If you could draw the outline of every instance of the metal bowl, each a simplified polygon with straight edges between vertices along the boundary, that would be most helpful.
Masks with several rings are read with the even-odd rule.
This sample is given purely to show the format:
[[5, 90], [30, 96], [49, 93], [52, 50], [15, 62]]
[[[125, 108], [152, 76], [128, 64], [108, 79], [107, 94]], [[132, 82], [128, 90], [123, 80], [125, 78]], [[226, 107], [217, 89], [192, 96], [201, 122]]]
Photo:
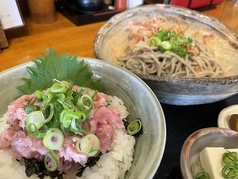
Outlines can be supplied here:
[[110, 46], [111, 40], [117, 41], [119, 45], [127, 38], [127, 35], [120, 34], [127, 31], [129, 22], [134, 21], [138, 21], [138, 22], [153, 18], [156, 15], [162, 15], [171, 19], [179, 19], [181, 26], [185, 24], [192, 26], [200, 31], [205, 33], [208, 32], [213, 34], [218, 39], [218, 43], [216, 45], [216, 58], [222, 58], [225, 65], [226, 71], [230, 71], [233, 74], [224, 77], [208, 78], [210, 77], [198, 78], [159, 77], [154, 75], [144, 75], [136, 74], [141, 78], [150, 86], [162, 103], [177, 105], [189, 105], [210, 103], [224, 99], [238, 93], [238, 36], [236, 33], [223, 23], [216, 19], [193, 10], [175, 6], [162, 4], [155, 4], [153, 5], [146, 5], [131, 9], [125, 11], [117, 14], [107, 21], [107, 23], [101, 27], [96, 36], [94, 44], [94, 49], [96, 57], [99, 59], [105, 60], [113, 63], [117, 63], [117, 61], [114, 57], [114, 55]]
[[[117, 96], [123, 100], [125, 105], [130, 113], [128, 120], [130, 121], [139, 117], [141, 119], [143, 128], [143, 134], [139, 136], [136, 143], [132, 166], [126, 174], [126, 179], [139, 179], [152, 178], [157, 170], [162, 158], [165, 146], [166, 136], [166, 128], [164, 115], [160, 104], [157, 98], [153, 92], [139, 77], [128, 71], [113, 64], [101, 60], [86, 58], [80, 58], [79, 56], [78, 60], [84, 59], [85, 63], [87, 63], [92, 71], [95, 78], [100, 78], [105, 89], [104, 93]], [[0, 73], [0, 92], [1, 98], [0, 102], [1, 106], [0, 111], [1, 116], [6, 113], [7, 107], [14, 99], [20, 95], [20, 91], [17, 90], [17, 86], [21, 85], [25, 82], [20, 79], [23, 78], [29, 78], [29, 74], [27, 72], [26, 67], [35, 65], [32, 61], [9, 69]]]

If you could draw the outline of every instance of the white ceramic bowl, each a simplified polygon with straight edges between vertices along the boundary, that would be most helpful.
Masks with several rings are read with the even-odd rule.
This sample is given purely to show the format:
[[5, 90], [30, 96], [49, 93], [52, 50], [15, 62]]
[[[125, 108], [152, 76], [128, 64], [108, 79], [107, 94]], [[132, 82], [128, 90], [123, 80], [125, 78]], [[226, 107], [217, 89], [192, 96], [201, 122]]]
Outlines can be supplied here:
[[231, 129], [230, 125], [229, 124], [229, 120], [231, 115], [234, 114], [238, 114], [238, 105], [233, 105], [229, 106], [221, 110], [218, 116], [218, 127], [223, 128]]
[[178, 105], [189, 105], [210, 103], [224, 99], [238, 92], [238, 35], [223, 23], [216, 19], [193, 10], [164, 4], [156, 4], [152, 5], [146, 5], [124, 11], [117, 14], [107, 21], [105, 25], [100, 28], [95, 39], [94, 48], [95, 54], [97, 58], [115, 63], [117, 63], [112, 47], [112, 40], [120, 47], [121, 44], [125, 45], [125, 42], [128, 35], [121, 35], [121, 32], [127, 33], [130, 21], [143, 21], [154, 18], [156, 16], [161, 15], [170, 19], [172, 23], [178, 18], [181, 26], [194, 26], [195, 29], [199, 29], [199, 32], [210, 33], [217, 37], [219, 39], [216, 44], [217, 58], [222, 58], [227, 65], [226, 67], [226, 71], [231, 70], [234, 74], [234, 76], [230, 76], [218, 78], [187, 78], [165, 77], [159, 77], [155, 75], [144, 75], [138, 74], [138, 76], [144, 80], [151, 88], [155, 93], [161, 102], [164, 103]]
[[[104, 61], [87, 58], [83, 58], [90, 66], [93, 72], [93, 75], [97, 78], [101, 78], [103, 84], [105, 88], [105, 93], [117, 96], [123, 100], [130, 113], [128, 120], [134, 119], [138, 117], [141, 118], [143, 127], [143, 134], [138, 137], [135, 149], [133, 165], [126, 175], [126, 178], [135, 179], [139, 179], [152, 178], [160, 164], [164, 152], [166, 137], [166, 128], [164, 115], [160, 103], [152, 91], [140, 78], [126, 70], [117, 66]], [[34, 62], [30, 62], [9, 69], [0, 73], [0, 94], [1, 98], [0, 103], [1, 107], [0, 112], [1, 117], [6, 112], [8, 104], [9, 104], [20, 94], [16, 87], [23, 84], [22, 77], [29, 77], [26, 70], [26, 66], [34, 66]]]
[[200, 158], [199, 160], [200, 152], [206, 147], [224, 147], [225, 149], [238, 148], [238, 132], [236, 132], [232, 130], [224, 128], [213, 127], [211, 128], [206, 128], [196, 131], [189, 136], [185, 141], [182, 147], [181, 153], [180, 156], [180, 166], [182, 177], [182, 178], [187, 179], [193, 179], [192, 174], [190, 168], [193, 163], [200, 163]]

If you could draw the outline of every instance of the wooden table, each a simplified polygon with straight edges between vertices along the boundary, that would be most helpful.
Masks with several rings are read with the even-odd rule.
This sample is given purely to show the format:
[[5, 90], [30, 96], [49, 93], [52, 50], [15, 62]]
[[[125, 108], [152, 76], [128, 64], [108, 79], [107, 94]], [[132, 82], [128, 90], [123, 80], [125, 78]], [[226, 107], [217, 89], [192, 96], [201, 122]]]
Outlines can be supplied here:
[[[48, 53], [46, 50], [47, 47], [52, 47], [60, 54], [69, 52], [72, 55], [76, 55], [84, 57], [95, 57], [94, 53], [93, 48], [94, 39], [96, 34], [100, 28], [105, 22], [100, 22], [81, 26], [77, 26], [70, 21], [61, 14], [57, 12], [57, 21], [51, 24], [41, 25], [43, 24], [37, 24], [32, 22], [29, 16], [24, 17], [25, 25], [24, 27], [10, 30], [6, 31], [6, 35], [10, 45], [9, 48], [4, 49], [0, 54], [0, 71], [4, 70], [19, 64], [33, 60], [37, 56], [41, 56], [40, 52]], [[204, 11], [204, 13], [210, 15], [219, 19], [226, 24], [232, 29], [238, 33], [238, 25], [237, 21], [238, 15], [238, 7], [234, 7], [234, 1], [226, 0], [221, 4], [214, 9]]]

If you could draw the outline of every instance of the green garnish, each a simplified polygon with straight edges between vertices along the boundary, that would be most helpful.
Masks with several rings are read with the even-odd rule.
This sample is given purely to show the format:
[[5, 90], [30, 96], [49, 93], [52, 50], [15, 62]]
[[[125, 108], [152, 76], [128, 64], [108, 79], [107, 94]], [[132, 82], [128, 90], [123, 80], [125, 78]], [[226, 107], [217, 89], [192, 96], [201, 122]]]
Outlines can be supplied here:
[[45, 132], [41, 133], [40, 134], [39, 130], [43, 125], [45, 123], [45, 119], [43, 113], [40, 111], [34, 111], [29, 114], [28, 114], [24, 123], [25, 127], [26, 125], [28, 136], [31, 138], [43, 138], [45, 136]]
[[53, 150], [58, 150], [62, 147], [64, 140], [64, 136], [60, 129], [56, 128], [51, 128], [50, 131], [49, 129], [43, 139], [43, 143], [48, 149]]
[[140, 132], [142, 128], [142, 124], [140, 119], [138, 117], [138, 119], [131, 121], [126, 128], [128, 134], [131, 135], [135, 135], [139, 133]]
[[155, 36], [150, 37], [150, 43], [154, 46], [161, 48], [159, 49], [167, 53], [169, 52], [173, 52], [177, 54], [182, 57], [186, 56], [188, 52], [187, 53], [187, 49], [194, 46], [194, 41], [191, 37], [187, 37], [183, 34], [178, 34], [174, 31], [164, 30], [159, 30]]
[[[73, 84], [71, 81], [64, 81], [52, 80], [55, 81], [51, 87], [46, 89], [43, 93], [38, 90], [33, 94], [36, 94], [36, 98], [41, 103], [37, 110], [30, 113], [26, 118], [25, 125], [27, 129], [29, 134], [34, 137], [34, 136], [38, 136], [40, 130], [45, 133], [52, 128], [56, 128], [54, 127], [65, 129], [71, 133], [72, 133], [84, 136], [91, 128], [90, 122], [88, 117], [91, 110], [93, 106], [93, 99], [97, 92], [93, 90], [90, 91], [80, 87], [75, 91], [72, 90]], [[82, 126], [85, 121], [87, 125], [87, 129], [83, 129]]]
[[34, 111], [35, 110], [39, 109], [39, 106], [38, 106], [34, 104], [36, 99], [33, 98], [29, 100], [26, 105], [21, 105], [22, 108], [25, 108], [26, 113], [28, 114]]
[[57, 170], [57, 169], [59, 165], [59, 160], [58, 158], [53, 151], [49, 151], [45, 156], [44, 160], [44, 164], [47, 170], [52, 172]]
[[93, 134], [89, 134], [80, 139], [76, 142], [76, 150], [80, 153], [84, 153], [90, 157], [91, 157], [95, 156], [98, 152], [100, 147], [100, 142], [97, 136]]
[[237, 153], [235, 152], [231, 152], [227, 151], [229, 152], [224, 153], [222, 157], [222, 161], [224, 165], [223, 169], [222, 170], [222, 176], [226, 179], [237, 179], [238, 177], [238, 162]]
[[49, 87], [53, 84], [53, 79], [56, 79], [60, 81], [70, 79], [75, 85], [88, 87], [92, 89], [95, 89], [99, 91], [103, 90], [100, 79], [96, 80], [92, 80], [92, 73], [89, 69], [88, 65], [84, 63], [84, 59], [80, 62], [77, 61], [77, 56], [69, 56], [66, 54], [61, 55], [57, 54], [55, 50], [51, 48], [46, 48], [49, 52], [48, 56], [47, 54], [41, 53], [43, 58], [37, 56], [37, 60], [33, 60], [37, 67], [27, 67], [27, 71], [31, 78], [25, 78], [21, 79], [26, 83], [17, 88], [24, 94], [31, 94], [38, 90], [42, 90]]
[[197, 163], [194, 163], [192, 164], [190, 169], [194, 179], [208, 179], [210, 178], [208, 173], [205, 171], [201, 165]]
[[[39, 106], [27, 115], [24, 125], [25, 125], [27, 132], [29, 137], [34, 138], [43, 138], [43, 142], [44, 146], [50, 150], [58, 150], [62, 148], [65, 139], [64, 135], [79, 135], [82, 137], [75, 147], [78, 152], [83, 153], [91, 157], [97, 154], [100, 146], [100, 142], [98, 138], [92, 134], [93, 135], [87, 135], [87, 132], [91, 130], [91, 126], [89, 118], [89, 114], [93, 107], [93, 101], [97, 95], [97, 91], [90, 89], [82, 87], [73, 87], [74, 84], [69, 80], [65, 80], [61, 81], [54, 79], [52, 86], [42, 91], [35, 91], [35, 98], [29, 101], [35, 101]], [[48, 159], [53, 160], [53, 163], [56, 165], [58, 158], [54, 158], [54, 153], [50, 152], [46, 157], [48, 162]], [[52, 166], [45, 164], [47, 169]]]

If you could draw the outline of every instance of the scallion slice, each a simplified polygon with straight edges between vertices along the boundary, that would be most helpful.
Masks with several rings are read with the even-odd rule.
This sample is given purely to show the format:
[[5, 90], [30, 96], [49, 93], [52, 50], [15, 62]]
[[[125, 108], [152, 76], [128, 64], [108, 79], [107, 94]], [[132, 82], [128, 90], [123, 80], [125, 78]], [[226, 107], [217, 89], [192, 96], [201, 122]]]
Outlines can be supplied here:
[[45, 133], [39, 133], [37, 126], [33, 123], [30, 123], [27, 127], [27, 132], [29, 137], [32, 138], [42, 138], [47, 134]]
[[53, 93], [66, 93], [68, 89], [72, 87], [72, 82], [70, 81], [60, 81], [56, 79], [54, 79], [54, 82], [56, 82], [52, 85], [51, 90]]
[[201, 165], [197, 163], [194, 163], [192, 164], [190, 169], [194, 179], [208, 179], [210, 178], [209, 174], [205, 171]]
[[235, 162], [237, 158], [237, 153], [235, 152], [227, 152], [223, 154], [222, 157], [222, 162], [225, 164], [227, 164]]
[[76, 142], [76, 149], [79, 153], [83, 153], [89, 156], [89, 157], [93, 157], [94, 156], [98, 153], [100, 146], [100, 142], [97, 136], [93, 134], [89, 134], [85, 136], [80, 139]]
[[[37, 129], [40, 129], [43, 125], [45, 121], [45, 119], [43, 113], [40, 111], [35, 111], [31, 112], [30, 114], [28, 114], [24, 123], [27, 129], [28, 128], [29, 124], [34, 124]], [[32, 131], [34, 131], [33, 127], [31, 130]]]
[[224, 165], [223, 169], [222, 170], [222, 176], [226, 179], [238, 179], [238, 162], [237, 153], [235, 152], [231, 152], [227, 151], [229, 152], [224, 153], [222, 157], [222, 162]]
[[43, 143], [48, 149], [53, 150], [57, 150], [61, 148], [63, 144], [64, 140], [64, 138], [63, 134], [60, 129], [56, 128], [53, 128], [49, 129], [43, 139]]
[[91, 110], [93, 103], [93, 101], [90, 95], [86, 94], [83, 94], [79, 99], [77, 102], [77, 104], [76, 104], [79, 109], [83, 109], [88, 111]]
[[45, 117], [47, 117], [44, 122], [45, 123], [49, 122], [53, 117], [54, 113], [54, 106], [52, 103], [47, 105], [46, 104], [45, 111], [46, 114], [46, 110], [48, 115]]
[[131, 121], [127, 127], [127, 133], [130, 135], [134, 135], [140, 131], [142, 126], [141, 121], [140, 119], [135, 119], [137, 120], [133, 120], [132, 123]]
[[161, 42], [161, 41], [158, 37], [154, 36], [149, 39], [151, 44], [155, 46], [160, 46]]
[[163, 49], [166, 50], [171, 50], [171, 43], [168, 41], [162, 41], [164, 42], [160, 42], [162, 43], [160, 44]]
[[52, 172], [57, 170], [59, 165], [59, 160], [58, 158], [53, 151], [49, 151], [45, 156], [44, 161], [45, 168], [49, 171]]

